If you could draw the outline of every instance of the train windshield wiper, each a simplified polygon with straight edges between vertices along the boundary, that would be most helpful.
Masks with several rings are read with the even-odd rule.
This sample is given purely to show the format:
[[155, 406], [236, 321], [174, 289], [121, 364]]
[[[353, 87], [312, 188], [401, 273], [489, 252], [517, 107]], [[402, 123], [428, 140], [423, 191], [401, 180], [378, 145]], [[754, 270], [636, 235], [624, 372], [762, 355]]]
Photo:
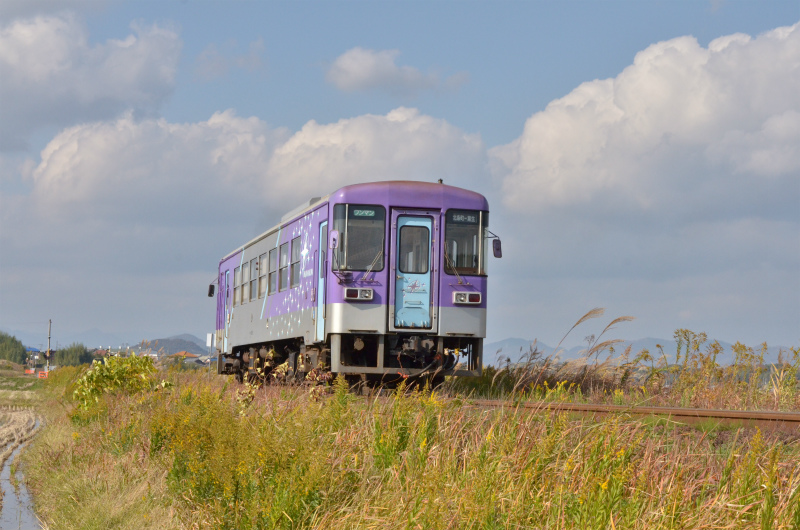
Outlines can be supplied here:
[[444, 254], [447, 262], [449, 266], [456, 276], [458, 281], [458, 284], [463, 284], [462, 278], [460, 276], [456, 268], [451, 259], [447, 250], [447, 245], [445, 245], [445, 249]]
[[362, 276], [362, 280], [365, 280], [368, 275], [376, 265], [381, 258], [383, 254], [384, 249], [385, 239], [383, 239], [379, 250], [372, 262], [368, 268]]

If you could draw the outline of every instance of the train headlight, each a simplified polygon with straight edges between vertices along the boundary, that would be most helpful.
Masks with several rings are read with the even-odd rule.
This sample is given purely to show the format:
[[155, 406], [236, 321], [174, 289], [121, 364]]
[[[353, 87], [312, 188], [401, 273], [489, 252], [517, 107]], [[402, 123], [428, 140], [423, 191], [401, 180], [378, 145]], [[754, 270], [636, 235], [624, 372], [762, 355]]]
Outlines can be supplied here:
[[473, 292], [453, 292], [453, 304], [459, 304], [476, 305], [481, 303], [481, 294]]
[[369, 288], [345, 288], [345, 300], [362, 301], [369, 301], [373, 299], [374, 294], [373, 289]]

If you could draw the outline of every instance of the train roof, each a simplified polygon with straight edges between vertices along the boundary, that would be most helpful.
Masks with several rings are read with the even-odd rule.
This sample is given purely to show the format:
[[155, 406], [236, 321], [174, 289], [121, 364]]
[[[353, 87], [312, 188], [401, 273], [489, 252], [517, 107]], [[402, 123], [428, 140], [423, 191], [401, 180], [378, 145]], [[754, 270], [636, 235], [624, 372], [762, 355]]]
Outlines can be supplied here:
[[437, 209], [452, 208], [457, 208], [481, 210], [488, 210], [488, 202], [484, 196], [476, 192], [453, 186], [437, 183], [417, 181], [382, 181], [346, 186], [330, 194], [330, 201], [336, 203], [358, 203], [412, 206], [416, 208], [433, 208]]
[[315, 197], [303, 203], [282, 216], [280, 223], [272, 227], [224, 256], [220, 261], [223, 261], [258, 242], [300, 217], [326, 203], [362, 202], [370, 204], [387, 204], [393, 203], [411, 205], [415, 208], [454, 208], [484, 210], [488, 211], [488, 200], [479, 193], [450, 185], [420, 181], [380, 181], [378, 182], [362, 183], [345, 186], [323, 197]]

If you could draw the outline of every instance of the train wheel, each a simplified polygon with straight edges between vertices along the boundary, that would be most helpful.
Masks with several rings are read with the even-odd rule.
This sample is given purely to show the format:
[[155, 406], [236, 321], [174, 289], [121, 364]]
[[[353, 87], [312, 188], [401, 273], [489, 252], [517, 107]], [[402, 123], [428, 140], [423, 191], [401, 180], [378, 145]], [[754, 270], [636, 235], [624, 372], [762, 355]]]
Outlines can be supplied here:
[[369, 388], [365, 374], [352, 374], [350, 375], [345, 375], [346, 380], [350, 388], [350, 391], [358, 395], [369, 395]]
[[249, 384], [254, 385], [263, 386], [264, 382], [264, 377], [257, 372], [253, 371], [249, 371], [247, 379]]

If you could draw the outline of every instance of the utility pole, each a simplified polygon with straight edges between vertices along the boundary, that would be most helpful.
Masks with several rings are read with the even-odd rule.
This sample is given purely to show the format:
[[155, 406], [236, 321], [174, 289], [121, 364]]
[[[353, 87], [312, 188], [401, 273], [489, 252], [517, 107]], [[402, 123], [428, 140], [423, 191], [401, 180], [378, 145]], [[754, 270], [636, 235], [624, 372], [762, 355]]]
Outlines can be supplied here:
[[46, 372], [49, 372], [50, 363], [51, 349], [51, 328], [52, 320], [50, 319], [48, 323], [48, 345], [46, 359]]

